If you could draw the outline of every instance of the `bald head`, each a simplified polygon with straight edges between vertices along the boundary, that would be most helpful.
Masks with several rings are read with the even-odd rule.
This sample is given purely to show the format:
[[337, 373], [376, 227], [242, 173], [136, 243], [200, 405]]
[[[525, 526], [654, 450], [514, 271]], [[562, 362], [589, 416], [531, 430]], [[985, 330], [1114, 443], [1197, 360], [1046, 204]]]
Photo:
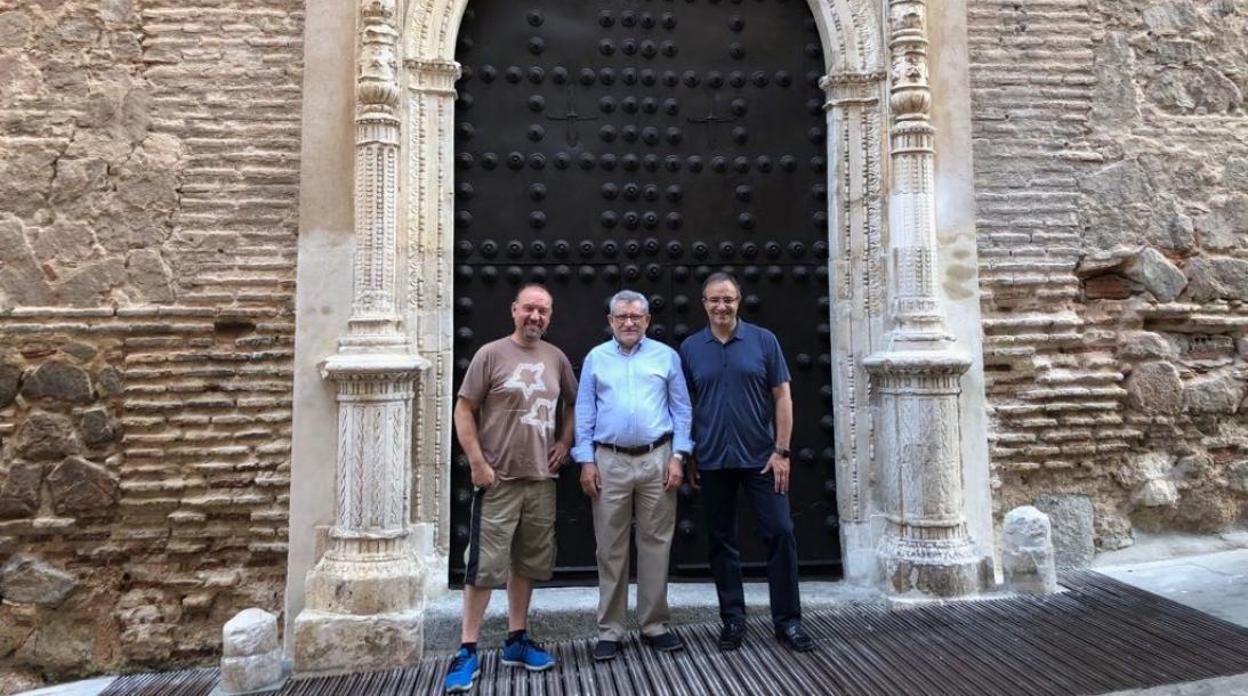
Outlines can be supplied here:
[[515, 329], [514, 338], [519, 342], [526, 345], [538, 342], [548, 329], [553, 309], [553, 296], [545, 287], [535, 284], [530, 284], [521, 288], [511, 306], [511, 310]]

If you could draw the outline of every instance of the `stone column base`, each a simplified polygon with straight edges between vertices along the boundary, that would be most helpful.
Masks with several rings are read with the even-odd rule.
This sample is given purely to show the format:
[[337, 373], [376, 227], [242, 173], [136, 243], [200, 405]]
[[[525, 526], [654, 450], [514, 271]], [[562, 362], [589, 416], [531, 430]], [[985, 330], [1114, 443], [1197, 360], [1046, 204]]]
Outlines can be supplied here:
[[294, 670], [301, 675], [332, 674], [390, 669], [412, 665], [422, 657], [424, 612], [422, 608], [403, 612], [362, 615], [339, 614], [310, 610], [302, 611], [294, 621]]
[[881, 549], [879, 555], [881, 572], [885, 591], [892, 595], [904, 595], [919, 599], [945, 600], [977, 595], [994, 586], [994, 570], [992, 559], [985, 555], [979, 555], [972, 549], [966, 549], [961, 553], [953, 553], [941, 558], [917, 558], [909, 554], [896, 553], [896, 549]]
[[306, 607], [328, 613], [354, 615], [394, 613], [404, 613], [421, 604], [424, 578], [415, 558], [411, 556], [372, 562], [331, 558], [332, 552], [325, 556], [306, 577]]

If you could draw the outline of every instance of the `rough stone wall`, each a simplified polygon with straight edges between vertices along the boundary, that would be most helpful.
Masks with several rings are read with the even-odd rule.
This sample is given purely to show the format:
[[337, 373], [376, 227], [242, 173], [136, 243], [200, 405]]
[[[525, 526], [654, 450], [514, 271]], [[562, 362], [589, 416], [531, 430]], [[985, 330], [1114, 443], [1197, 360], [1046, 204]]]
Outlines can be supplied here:
[[1248, 420], [1242, 408], [1248, 353], [1248, 121], [1243, 94], [1248, 85], [1248, 4], [1240, 0], [972, 0], [968, 15], [979, 236], [995, 502], [1001, 512], [1048, 494], [1091, 497], [1097, 545], [1104, 550], [1129, 545], [1134, 529], [1212, 532], [1243, 520], [1248, 506]]
[[0, 599], [0, 694], [42, 678], [65, 679], [85, 673], [204, 659], [219, 651], [221, 624], [247, 605], [280, 612], [286, 549], [303, 10], [299, 0], [0, 0]]

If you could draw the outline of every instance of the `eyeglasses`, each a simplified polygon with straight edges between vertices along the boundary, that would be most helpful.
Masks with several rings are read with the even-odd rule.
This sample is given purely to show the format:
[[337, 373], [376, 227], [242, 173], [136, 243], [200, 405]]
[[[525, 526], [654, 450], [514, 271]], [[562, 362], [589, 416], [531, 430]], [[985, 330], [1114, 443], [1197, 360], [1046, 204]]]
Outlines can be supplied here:
[[726, 306], [735, 304], [739, 301], [739, 297], [718, 297], [704, 297], [703, 299], [707, 304], [714, 305], [724, 305]]
[[637, 314], [617, 315], [612, 313], [611, 318], [616, 321], [622, 324], [629, 323], [640, 323], [647, 319], [648, 315]]

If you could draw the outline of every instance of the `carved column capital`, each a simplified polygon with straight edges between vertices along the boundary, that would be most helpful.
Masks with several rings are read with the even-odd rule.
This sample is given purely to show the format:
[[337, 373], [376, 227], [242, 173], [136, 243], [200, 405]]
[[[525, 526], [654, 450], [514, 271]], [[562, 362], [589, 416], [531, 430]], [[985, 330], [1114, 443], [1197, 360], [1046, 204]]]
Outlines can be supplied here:
[[883, 70], [864, 72], [836, 73], [826, 75], [819, 80], [819, 86], [828, 97], [824, 105], [826, 111], [837, 107], [857, 105], [874, 105], [879, 103], [881, 86], [887, 78], [887, 74]]
[[889, 0], [889, 43], [891, 63], [890, 104], [895, 120], [927, 120], [930, 114], [931, 98], [928, 80], [927, 41], [927, 9], [925, 0]]
[[357, 105], [360, 111], [380, 111], [393, 114], [399, 101], [397, 45], [399, 35], [395, 22], [396, 0], [361, 0], [359, 11], [359, 45], [357, 61], [357, 78], [356, 91]]
[[408, 74], [408, 84], [411, 91], [424, 93], [445, 94], [453, 97], [455, 93], [455, 82], [460, 78], [462, 71], [460, 64], [454, 61], [444, 60], [431, 60], [409, 59], [405, 64]]

